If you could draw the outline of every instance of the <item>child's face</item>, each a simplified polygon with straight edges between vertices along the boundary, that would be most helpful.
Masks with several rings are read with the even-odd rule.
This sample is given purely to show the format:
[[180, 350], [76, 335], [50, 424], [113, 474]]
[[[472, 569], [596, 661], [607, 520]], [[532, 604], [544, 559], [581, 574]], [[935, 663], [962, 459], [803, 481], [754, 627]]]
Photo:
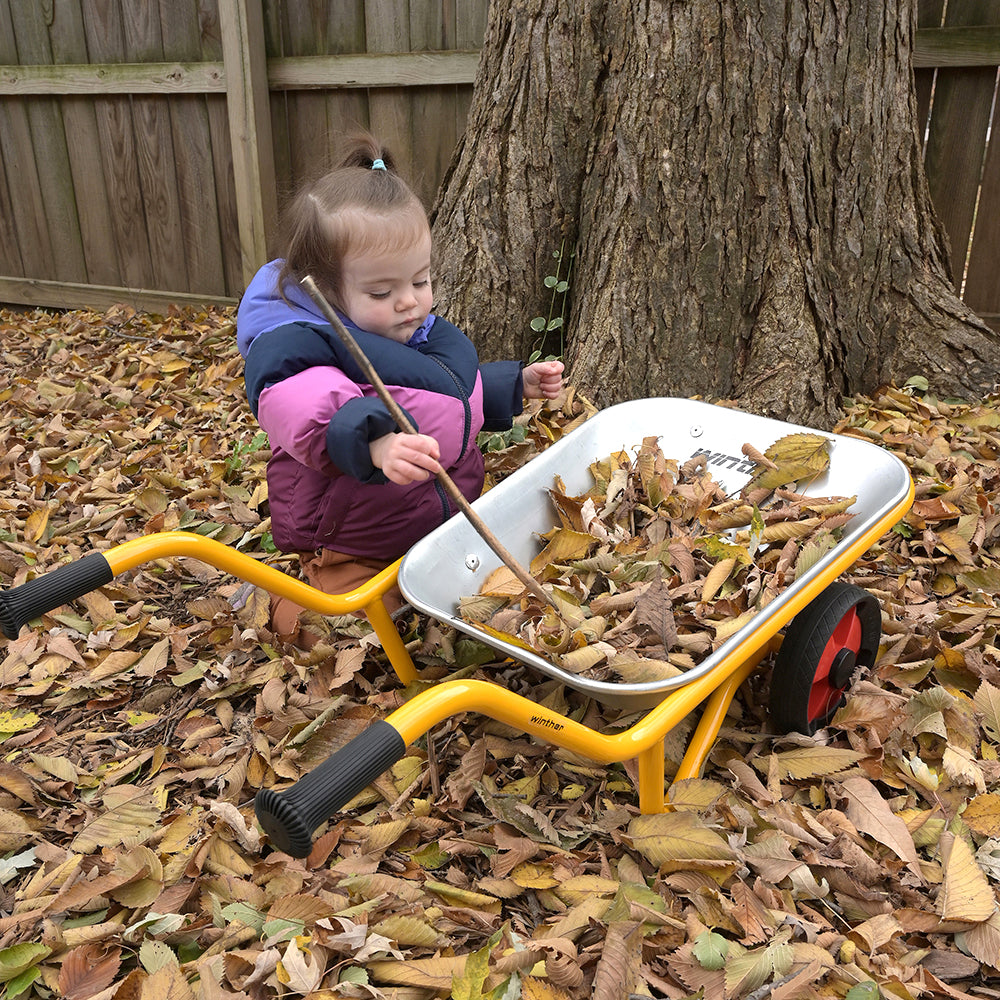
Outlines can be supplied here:
[[346, 314], [359, 328], [402, 343], [406, 343], [429, 314], [432, 304], [430, 273], [431, 239], [429, 233], [410, 249], [379, 254], [347, 254], [342, 264], [342, 300]]

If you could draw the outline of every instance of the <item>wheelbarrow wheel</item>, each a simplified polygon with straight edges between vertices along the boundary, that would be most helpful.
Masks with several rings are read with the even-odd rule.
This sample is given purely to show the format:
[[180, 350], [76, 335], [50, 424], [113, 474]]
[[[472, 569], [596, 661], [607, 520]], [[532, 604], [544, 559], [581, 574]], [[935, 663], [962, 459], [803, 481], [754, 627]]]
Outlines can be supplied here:
[[881, 615], [878, 601], [864, 589], [837, 581], [829, 586], [793, 619], [786, 631], [774, 665], [770, 687], [769, 708], [774, 726], [783, 733], [796, 732], [811, 735], [830, 722], [838, 709], [846, 700], [846, 692], [858, 671], [867, 671], [874, 665], [881, 637]]

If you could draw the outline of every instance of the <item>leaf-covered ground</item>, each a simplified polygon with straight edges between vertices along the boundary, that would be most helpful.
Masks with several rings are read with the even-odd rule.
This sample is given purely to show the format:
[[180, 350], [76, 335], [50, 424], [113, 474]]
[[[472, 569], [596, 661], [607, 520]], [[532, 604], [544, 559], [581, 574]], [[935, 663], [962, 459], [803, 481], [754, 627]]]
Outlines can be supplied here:
[[[701, 777], [672, 787], [673, 812], [640, 817], [630, 764], [601, 767], [481, 717], [451, 718], [319, 832], [312, 857], [302, 862], [272, 850], [255, 826], [252, 802], [259, 787], [287, 785], [407, 696], [361, 622], [341, 619], [310, 654], [282, 645], [269, 633], [264, 595], [192, 559], [147, 563], [0, 645], [0, 977], [7, 997], [380, 997], [418, 998], [739, 997], [1000, 997], [1000, 658], [996, 645], [1000, 580], [1000, 400], [946, 404], [915, 391], [886, 390], [852, 402], [840, 430], [880, 442], [907, 460], [918, 486], [914, 510], [846, 575], [881, 602], [884, 640], [876, 670], [817, 739], [774, 736], [768, 725], [766, 664], [741, 690]], [[0, 311], [0, 583], [5, 589], [75, 558], [157, 530], [194, 530], [294, 572], [270, 544], [263, 471], [268, 453], [246, 406], [230, 314], [182, 312], [162, 319], [118, 308], [104, 314]], [[621, 728], [632, 720], [489, 654], [489, 649], [411, 613], [398, 623], [428, 680], [458, 675], [487, 678], [599, 729]], [[526, 443], [493, 457], [500, 475], [568, 425], [566, 413], [541, 408], [525, 423]], [[685, 723], [667, 740], [667, 774], [677, 768], [690, 726]]]

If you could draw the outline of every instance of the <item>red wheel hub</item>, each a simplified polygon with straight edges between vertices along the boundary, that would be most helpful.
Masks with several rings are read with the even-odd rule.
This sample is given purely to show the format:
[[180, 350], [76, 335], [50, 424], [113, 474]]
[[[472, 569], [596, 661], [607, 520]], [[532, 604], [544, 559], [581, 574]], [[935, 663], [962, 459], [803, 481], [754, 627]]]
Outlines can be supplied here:
[[837, 624], [824, 649], [814, 676], [808, 703], [808, 713], [810, 721], [824, 719], [835, 709], [846, 689], [854, 672], [862, 638], [862, 625], [856, 610], [852, 607]]

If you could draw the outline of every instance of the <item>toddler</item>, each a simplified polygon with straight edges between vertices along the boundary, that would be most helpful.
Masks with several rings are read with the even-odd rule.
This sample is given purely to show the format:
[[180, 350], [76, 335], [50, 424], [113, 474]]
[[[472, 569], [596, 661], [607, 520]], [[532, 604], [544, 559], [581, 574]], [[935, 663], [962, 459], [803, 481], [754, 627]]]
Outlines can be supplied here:
[[[470, 502], [480, 494], [484, 480], [483, 457], [476, 444], [478, 431], [508, 429], [527, 398], [555, 398], [561, 390], [563, 366], [558, 360], [524, 366], [514, 360], [480, 364], [474, 345], [458, 328], [432, 313], [431, 232], [423, 205], [396, 172], [391, 155], [368, 135], [350, 139], [340, 165], [300, 191], [285, 213], [285, 254], [261, 268], [247, 287], [237, 312], [237, 341], [244, 360], [249, 404], [269, 438], [272, 455], [267, 471], [272, 535], [279, 550], [298, 553], [308, 583], [330, 594], [351, 591], [400, 556], [415, 542], [456, 512], [434, 474], [443, 467]], [[403, 433], [299, 281], [310, 274], [419, 433]], [[286, 640], [309, 646], [316, 640], [298, 625], [301, 608], [285, 598], [272, 598], [272, 628]], [[402, 603], [398, 591], [386, 598], [390, 610]]]

